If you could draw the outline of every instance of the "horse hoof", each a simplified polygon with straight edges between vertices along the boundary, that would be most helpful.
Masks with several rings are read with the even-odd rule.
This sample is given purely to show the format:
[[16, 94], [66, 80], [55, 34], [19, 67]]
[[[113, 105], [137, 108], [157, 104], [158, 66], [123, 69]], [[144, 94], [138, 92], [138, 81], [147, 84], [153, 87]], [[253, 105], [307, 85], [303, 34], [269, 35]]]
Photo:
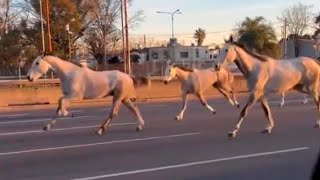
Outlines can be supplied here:
[[49, 131], [50, 130], [50, 126], [44, 126], [43, 129], [45, 131]]
[[317, 124], [313, 127], [316, 128], [320, 128], [320, 124]]
[[178, 116], [174, 118], [176, 119], [175, 120], [180, 122], [181, 120], [182, 122], [182, 118]]
[[228, 135], [229, 138], [231, 139], [235, 138], [236, 134], [237, 133], [231, 132], [229, 132]]
[[95, 132], [97, 133], [95, 134], [101, 135], [102, 135], [102, 134], [104, 130], [102, 128], [98, 128]]
[[271, 130], [265, 129], [260, 133], [265, 134], [271, 134]]
[[139, 132], [143, 131], [142, 130], [142, 127], [136, 127], [136, 131]]

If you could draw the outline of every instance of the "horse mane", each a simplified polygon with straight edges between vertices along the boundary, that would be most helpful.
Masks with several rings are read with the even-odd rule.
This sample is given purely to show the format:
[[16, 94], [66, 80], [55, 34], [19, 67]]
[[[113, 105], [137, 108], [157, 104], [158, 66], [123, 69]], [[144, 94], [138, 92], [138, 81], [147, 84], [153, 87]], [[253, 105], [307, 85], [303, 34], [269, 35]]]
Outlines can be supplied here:
[[174, 68], [178, 68], [184, 71], [193, 72], [195, 71], [192, 69], [181, 66], [177, 65], [173, 65]]
[[233, 42], [233, 46], [234, 45], [244, 50], [244, 51], [258, 60], [263, 62], [267, 62], [269, 57], [267, 57], [263, 55], [255, 53], [250, 51], [242, 44], [237, 42]]

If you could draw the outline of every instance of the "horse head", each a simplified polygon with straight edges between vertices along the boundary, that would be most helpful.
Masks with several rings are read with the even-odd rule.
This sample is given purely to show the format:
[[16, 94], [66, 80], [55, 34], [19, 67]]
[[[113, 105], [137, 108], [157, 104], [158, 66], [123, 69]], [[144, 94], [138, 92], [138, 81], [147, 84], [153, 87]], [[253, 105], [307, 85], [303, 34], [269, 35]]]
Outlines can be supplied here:
[[33, 81], [38, 79], [49, 70], [50, 66], [44, 59], [47, 55], [46, 51], [45, 53], [44, 51], [42, 54], [36, 57], [31, 66], [27, 74], [27, 79], [32, 82]]
[[231, 35], [229, 39], [230, 40], [225, 40], [226, 43], [224, 45], [219, 51], [219, 54], [216, 56], [215, 57], [217, 60], [218, 64], [221, 64], [230, 63], [236, 60], [237, 58], [237, 54], [235, 50], [234, 45], [233, 36]]
[[166, 68], [164, 74], [164, 83], [167, 84], [176, 76], [176, 72], [175, 68], [173, 64], [169, 59], [167, 62]]

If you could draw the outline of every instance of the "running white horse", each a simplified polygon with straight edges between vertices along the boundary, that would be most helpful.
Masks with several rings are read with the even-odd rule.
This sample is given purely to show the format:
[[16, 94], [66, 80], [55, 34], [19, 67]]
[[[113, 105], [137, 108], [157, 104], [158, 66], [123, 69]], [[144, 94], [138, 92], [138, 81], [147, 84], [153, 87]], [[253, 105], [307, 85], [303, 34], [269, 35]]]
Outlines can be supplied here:
[[233, 39], [231, 35], [229, 42], [224, 45], [219, 54], [218, 59], [220, 66], [234, 61], [238, 67], [242, 72], [247, 80], [248, 89], [251, 91], [248, 102], [244, 107], [237, 122], [235, 129], [229, 133], [229, 137], [235, 137], [245, 117], [249, 111], [257, 101], [260, 101], [268, 121], [268, 124], [263, 133], [271, 133], [274, 126], [274, 122], [269, 107], [266, 96], [271, 93], [282, 93], [292, 89], [298, 90], [298, 91], [312, 95], [317, 106], [318, 116], [315, 127], [320, 128], [320, 107], [318, 91], [318, 84], [320, 76], [320, 66], [316, 60], [306, 57], [302, 57], [286, 60], [275, 60], [269, 57], [252, 53], [240, 47], [240, 46], [233, 42]]
[[[239, 108], [239, 104], [237, 101], [232, 88], [231, 85], [234, 79], [233, 75], [228, 71], [224, 68], [220, 68], [217, 72], [214, 68], [212, 68], [201, 70], [193, 68], [194, 69], [190, 69], [176, 65], [171, 64], [168, 60], [165, 72], [164, 83], [166, 84], [170, 81], [177, 76], [181, 82], [182, 98], [182, 109], [180, 113], [176, 116], [176, 120], [182, 120], [185, 111], [187, 106], [188, 96], [190, 94], [195, 94], [199, 99], [203, 106], [207, 107], [212, 113], [216, 113], [215, 109], [210, 106], [205, 99], [203, 94], [208, 88], [213, 86], [217, 88], [219, 92], [223, 94], [229, 101], [233, 105], [237, 105]], [[231, 99], [229, 93], [233, 94]]]
[[133, 78], [126, 74], [117, 70], [111, 71], [107, 71], [95, 72], [86, 67], [80, 67], [71, 63], [54, 56], [44, 54], [37, 57], [32, 64], [31, 68], [29, 70], [27, 77], [29, 81], [33, 81], [39, 78], [50, 69], [52, 69], [60, 79], [63, 96], [58, 100], [57, 116], [50, 121], [43, 129], [48, 131], [53, 126], [59, 116], [68, 116], [69, 112], [65, 109], [69, 106], [71, 100], [78, 100], [87, 99], [102, 98], [111, 95], [113, 98], [112, 109], [108, 117], [105, 121], [96, 131], [96, 133], [101, 134], [104, 132], [111, 122], [114, 117], [118, 114], [119, 108], [122, 103], [132, 111], [138, 120], [137, 131], [141, 131], [145, 123], [137, 107], [132, 103], [131, 98], [135, 98], [135, 90], [134, 85], [138, 83], [143, 84], [149, 82], [142, 78], [138, 79]]
[[[279, 105], [281, 106], [279, 107], [283, 107], [285, 103], [285, 92], [283, 92], [282, 95], [281, 101]], [[308, 101], [307, 96], [308, 95], [304, 94], [303, 99], [301, 102], [302, 104], [306, 104]]]

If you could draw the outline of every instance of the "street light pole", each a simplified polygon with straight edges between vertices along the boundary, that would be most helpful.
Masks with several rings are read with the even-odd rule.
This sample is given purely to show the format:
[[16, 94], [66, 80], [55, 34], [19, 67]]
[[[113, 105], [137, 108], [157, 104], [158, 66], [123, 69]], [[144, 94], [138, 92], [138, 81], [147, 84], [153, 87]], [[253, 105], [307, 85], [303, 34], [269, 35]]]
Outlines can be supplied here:
[[172, 12], [168, 12], [158, 11], [155, 13], [163, 14], [167, 14], [171, 15], [172, 27], [172, 38], [174, 38], [174, 15], [177, 14], [182, 14], [182, 12], [178, 9]]
[[45, 46], [44, 31], [43, 17], [42, 6], [42, 0], [39, 0], [40, 8], [40, 14], [41, 28], [42, 43], [42, 49], [44, 53], [45, 51]]

